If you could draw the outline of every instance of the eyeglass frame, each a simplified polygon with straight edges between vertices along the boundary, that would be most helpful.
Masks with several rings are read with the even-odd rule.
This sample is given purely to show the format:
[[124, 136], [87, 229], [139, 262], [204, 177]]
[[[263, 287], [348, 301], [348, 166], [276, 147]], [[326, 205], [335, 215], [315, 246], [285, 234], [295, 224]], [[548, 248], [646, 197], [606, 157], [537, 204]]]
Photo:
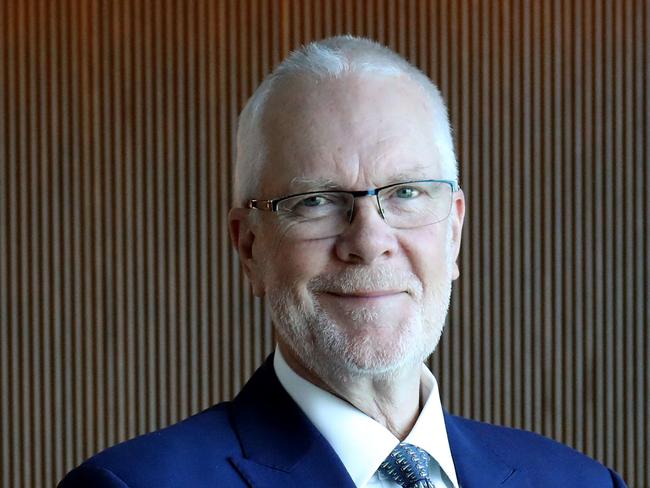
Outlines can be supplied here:
[[[354, 203], [356, 198], [375, 195], [380, 215], [385, 221], [384, 211], [379, 200], [379, 192], [388, 188], [414, 183], [444, 183], [450, 185], [452, 191], [452, 195], [460, 190], [460, 187], [456, 180], [434, 179], [423, 179], [421, 180], [411, 180], [402, 182], [394, 183], [380, 187], [364, 190], [358, 190], [354, 191], [348, 190], [317, 190], [308, 192], [293, 194], [271, 199], [251, 199], [247, 201], [245, 208], [274, 212], [278, 212], [278, 206], [280, 202], [288, 199], [297, 197], [322, 194], [323, 193], [344, 193], [352, 196], [352, 204], [349, 217], [349, 224], [352, 220], [354, 211]], [[441, 220], [445, 220], [448, 216]]]

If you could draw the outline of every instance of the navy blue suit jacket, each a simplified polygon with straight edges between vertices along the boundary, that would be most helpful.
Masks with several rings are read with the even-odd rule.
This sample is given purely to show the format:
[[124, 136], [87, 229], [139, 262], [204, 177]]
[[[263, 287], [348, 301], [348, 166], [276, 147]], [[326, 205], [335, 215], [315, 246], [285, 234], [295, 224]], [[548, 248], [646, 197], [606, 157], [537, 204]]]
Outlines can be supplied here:
[[[355, 487], [335, 452], [283, 388], [275, 375], [271, 357], [257, 371], [233, 401], [221, 403], [168, 428], [138, 437], [110, 448], [94, 456], [69, 473], [60, 484], [59, 488], [94, 487], [98, 488], [245, 487]], [[458, 478], [462, 488], [517, 487], [581, 487], [590, 488], [625, 487], [624, 482], [614, 473], [595, 461], [561, 444], [532, 433], [478, 422], [446, 414], [445, 420]]]

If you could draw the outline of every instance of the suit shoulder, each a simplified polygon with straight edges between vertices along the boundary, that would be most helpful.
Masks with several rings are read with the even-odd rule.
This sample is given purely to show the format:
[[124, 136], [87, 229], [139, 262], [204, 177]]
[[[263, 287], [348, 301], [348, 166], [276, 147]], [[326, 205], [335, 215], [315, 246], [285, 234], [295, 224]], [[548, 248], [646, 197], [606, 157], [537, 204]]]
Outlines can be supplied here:
[[[232, 470], [228, 462], [228, 457], [240, 453], [239, 442], [230, 424], [229, 411], [229, 401], [216, 405], [168, 427], [136, 437], [106, 449], [88, 459], [78, 468], [70, 473], [61, 484], [60, 487], [85, 486], [72, 483], [74, 479], [91, 476], [98, 484], [101, 479], [106, 483], [98, 486], [179, 486], [190, 481], [187, 477], [205, 476], [209, 478], [217, 475], [227, 477]], [[208, 481], [194, 479], [194, 483]]]
[[136, 452], [141, 456], [147, 453], [152, 453], [157, 456], [165, 455], [172, 456], [181, 452], [186, 453], [193, 451], [204, 452], [206, 448], [212, 451], [228, 451], [238, 444], [237, 440], [230, 424], [228, 409], [230, 402], [224, 402], [209, 408], [171, 425], [156, 431], [144, 434], [118, 444], [107, 449], [94, 456], [90, 460], [109, 460], [128, 457], [131, 453]]
[[565, 483], [575, 478], [574, 484], [569, 483], [564, 486], [590, 486], [587, 480], [591, 480], [592, 486], [625, 486], [617, 483], [621, 478], [597, 461], [574, 449], [557, 441], [533, 432], [510, 427], [496, 425], [456, 416], [450, 415], [451, 422], [458, 435], [479, 439], [484, 446], [510, 466], [515, 466], [524, 471], [530, 479], [539, 480], [563, 479]]

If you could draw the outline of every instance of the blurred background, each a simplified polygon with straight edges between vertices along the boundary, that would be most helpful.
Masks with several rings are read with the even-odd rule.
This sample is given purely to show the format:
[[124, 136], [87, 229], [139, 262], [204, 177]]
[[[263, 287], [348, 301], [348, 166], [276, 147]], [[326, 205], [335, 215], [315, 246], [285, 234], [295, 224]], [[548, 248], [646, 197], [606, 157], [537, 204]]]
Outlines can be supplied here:
[[237, 114], [260, 80], [292, 49], [311, 40], [345, 32], [371, 37], [403, 54], [432, 78], [448, 102], [468, 206], [460, 268], [445, 336], [431, 360], [447, 410], [476, 419], [533, 430], [573, 446], [617, 470], [633, 487], [650, 487], [650, 336], [648, 332], [650, 292], [650, 5], [644, 0], [505, 0], [499, 1], [335, 0], [0, 0], [0, 482], [7, 487], [48, 487], [89, 455], [116, 442], [169, 424], [234, 395], [275, 344], [266, 307], [252, 298], [228, 241], [227, 220]]

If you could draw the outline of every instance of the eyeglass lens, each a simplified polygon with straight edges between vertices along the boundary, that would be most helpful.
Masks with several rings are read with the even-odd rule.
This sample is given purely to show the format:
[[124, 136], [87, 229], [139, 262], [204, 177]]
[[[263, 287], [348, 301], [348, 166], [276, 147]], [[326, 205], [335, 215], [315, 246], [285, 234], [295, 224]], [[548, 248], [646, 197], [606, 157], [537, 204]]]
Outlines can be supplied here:
[[[332, 237], [343, 233], [353, 217], [355, 197], [349, 193], [336, 191], [326, 191], [321, 193], [314, 193], [296, 196], [282, 200], [278, 205], [278, 213], [287, 230], [296, 238], [309, 239]], [[445, 220], [450, 212], [453, 191], [451, 185], [445, 182], [417, 182], [390, 186], [379, 191], [377, 197], [384, 218], [387, 224], [395, 228], [412, 228], [429, 225]]]

